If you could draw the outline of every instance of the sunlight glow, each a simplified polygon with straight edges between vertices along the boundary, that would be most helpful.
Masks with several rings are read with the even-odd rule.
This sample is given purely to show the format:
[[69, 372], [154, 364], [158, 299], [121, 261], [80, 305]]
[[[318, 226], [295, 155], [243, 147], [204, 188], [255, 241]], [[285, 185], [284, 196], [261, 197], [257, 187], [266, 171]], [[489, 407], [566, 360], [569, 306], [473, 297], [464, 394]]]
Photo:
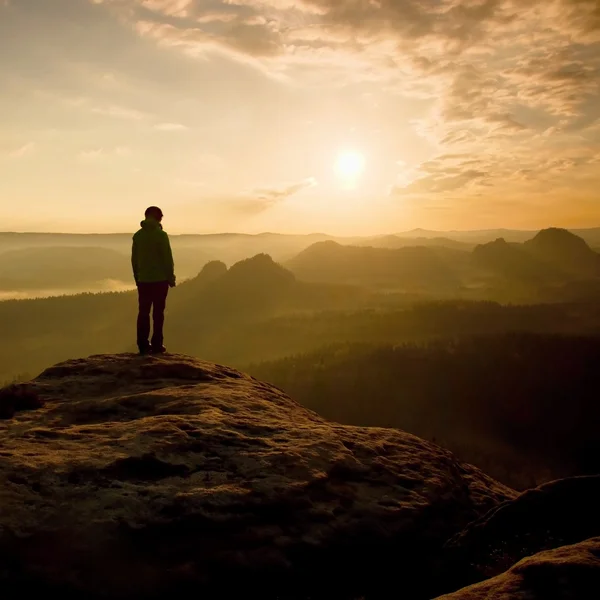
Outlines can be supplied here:
[[355, 151], [342, 151], [337, 158], [335, 168], [337, 176], [346, 184], [355, 183], [363, 172], [365, 167], [365, 158], [362, 153]]

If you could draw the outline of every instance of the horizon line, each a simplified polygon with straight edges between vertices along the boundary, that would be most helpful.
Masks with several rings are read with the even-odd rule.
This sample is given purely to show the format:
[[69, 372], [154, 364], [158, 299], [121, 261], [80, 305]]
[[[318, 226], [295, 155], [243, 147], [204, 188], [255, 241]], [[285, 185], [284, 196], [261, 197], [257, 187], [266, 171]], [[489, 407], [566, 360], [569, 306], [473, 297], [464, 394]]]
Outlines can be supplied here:
[[[400, 236], [413, 233], [422, 232], [439, 234], [466, 233], [487, 233], [497, 231], [531, 233], [554, 228], [559, 229], [585, 231], [600, 229], [600, 224], [594, 226], [582, 227], [561, 227], [550, 225], [546, 227], [525, 229], [517, 228], [501, 227], [481, 229], [455, 229], [443, 230], [427, 229], [419, 227], [404, 231], [373, 234], [349, 234], [339, 235], [322, 232], [296, 233], [290, 233], [267, 231], [256, 233], [226, 231], [218, 232], [192, 233], [169, 233], [170, 237], [193, 236], [239, 236], [256, 237], [270, 235], [293, 236], [299, 237], [322, 236], [333, 238], [373, 238], [389, 236]], [[73, 236], [132, 236], [135, 231], [119, 232], [75, 232], [53, 231], [26, 231], [0, 230], [0, 235], [50, 235]]]

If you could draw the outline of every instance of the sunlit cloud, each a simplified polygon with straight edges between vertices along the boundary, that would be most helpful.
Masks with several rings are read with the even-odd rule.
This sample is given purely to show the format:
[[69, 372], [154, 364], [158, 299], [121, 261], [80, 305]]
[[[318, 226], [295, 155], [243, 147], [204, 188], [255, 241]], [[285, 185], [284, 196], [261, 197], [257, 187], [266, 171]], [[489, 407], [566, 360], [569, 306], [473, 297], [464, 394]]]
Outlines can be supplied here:
[[448, 154], [439, 156], [423, 163], [413, 170], [405, 170], [398, 184], [391, 189], [392, 194], [416, 194], [434, 196], [451, 192], [464, 192], [466, 188], [472, 188], [479, 185], [484, 185], [491, 176], [491, 161], [483, 159], [473, 158], [468, 154]]
[[254, 60], [254, 65], [280, 74], [286, 72], [295, 79], [309, 72], [311, 78], [324, 69], [329, 80], [381, 80], [400, 93], [440, 98], [440, 106], [436, 116], [446, 122], [474, 121], [504, 131], [519, 131], [527, 126], [513, 112], [521, 105], [540, 108], [558, 116], [575, 116], [586, 99], [598, 92], [600, 60], [596, 45], [599, 33], [597, 2], [565, 0], [546, 1], [486, 0], [471, 1], [445, 0], [434, 2], [382, 0], [342, 3], [331, 0], [267, 0], [260, 2], [237, 0], [202, 2], [195, 0], [133, 0], [129, 2], [105, 0], [103, 4], [127, 14], [138, 34], [156, 39], [159, 44], [180, 48], [189, 54], [205, 57], [213, 51], [229, 51], [241, 60]]

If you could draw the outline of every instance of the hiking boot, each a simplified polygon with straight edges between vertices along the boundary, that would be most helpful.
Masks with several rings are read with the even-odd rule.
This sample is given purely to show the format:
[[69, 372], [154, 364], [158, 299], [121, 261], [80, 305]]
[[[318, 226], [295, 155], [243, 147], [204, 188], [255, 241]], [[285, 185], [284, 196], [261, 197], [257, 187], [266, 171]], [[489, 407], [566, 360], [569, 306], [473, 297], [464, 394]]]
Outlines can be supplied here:
[[165, 346], [161, 345], [162, 346], [152, 347], [150, 351], [153, 354], [161, 354], [166, 353], [166, 349]]

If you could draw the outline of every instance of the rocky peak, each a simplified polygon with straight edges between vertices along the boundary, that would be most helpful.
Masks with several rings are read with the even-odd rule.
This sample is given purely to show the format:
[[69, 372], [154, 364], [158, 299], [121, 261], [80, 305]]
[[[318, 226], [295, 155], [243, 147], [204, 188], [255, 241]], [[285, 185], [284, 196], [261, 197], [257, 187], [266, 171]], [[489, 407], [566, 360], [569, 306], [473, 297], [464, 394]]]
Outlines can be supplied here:
[[583, 239], [565, 229], [557, 228], [549, 228], [539, 232], [534, 238], [524, 243], [524, 248], [538, 258], [553, 264], [569, 272], [594, 276], [600, 275], [600, 255], [593, 251]]
[[226, 264], [221, 261], [214, 260], [205, 264], [204, 266], [196, 278], [197, 279], [204, 282], [211, 282], [223, 276], [227, 273], [227, 268]]
[[262, 253], [236, 263], [229, 269], [227, 274], [229, 281], [241, 284], [249, 282], [255, 285], [291, 283], [295, 279], [292, 273], [274, 261], [270, 255]]
[[586, 252], [590, 250], [588, 244], [580, 237], [562, 228], [553, 228], [542, 229], [530, 240], [525, 242], [524, 245], [530, 248], [535, 248], [541, 251], [551, 252], [556, 251]]

